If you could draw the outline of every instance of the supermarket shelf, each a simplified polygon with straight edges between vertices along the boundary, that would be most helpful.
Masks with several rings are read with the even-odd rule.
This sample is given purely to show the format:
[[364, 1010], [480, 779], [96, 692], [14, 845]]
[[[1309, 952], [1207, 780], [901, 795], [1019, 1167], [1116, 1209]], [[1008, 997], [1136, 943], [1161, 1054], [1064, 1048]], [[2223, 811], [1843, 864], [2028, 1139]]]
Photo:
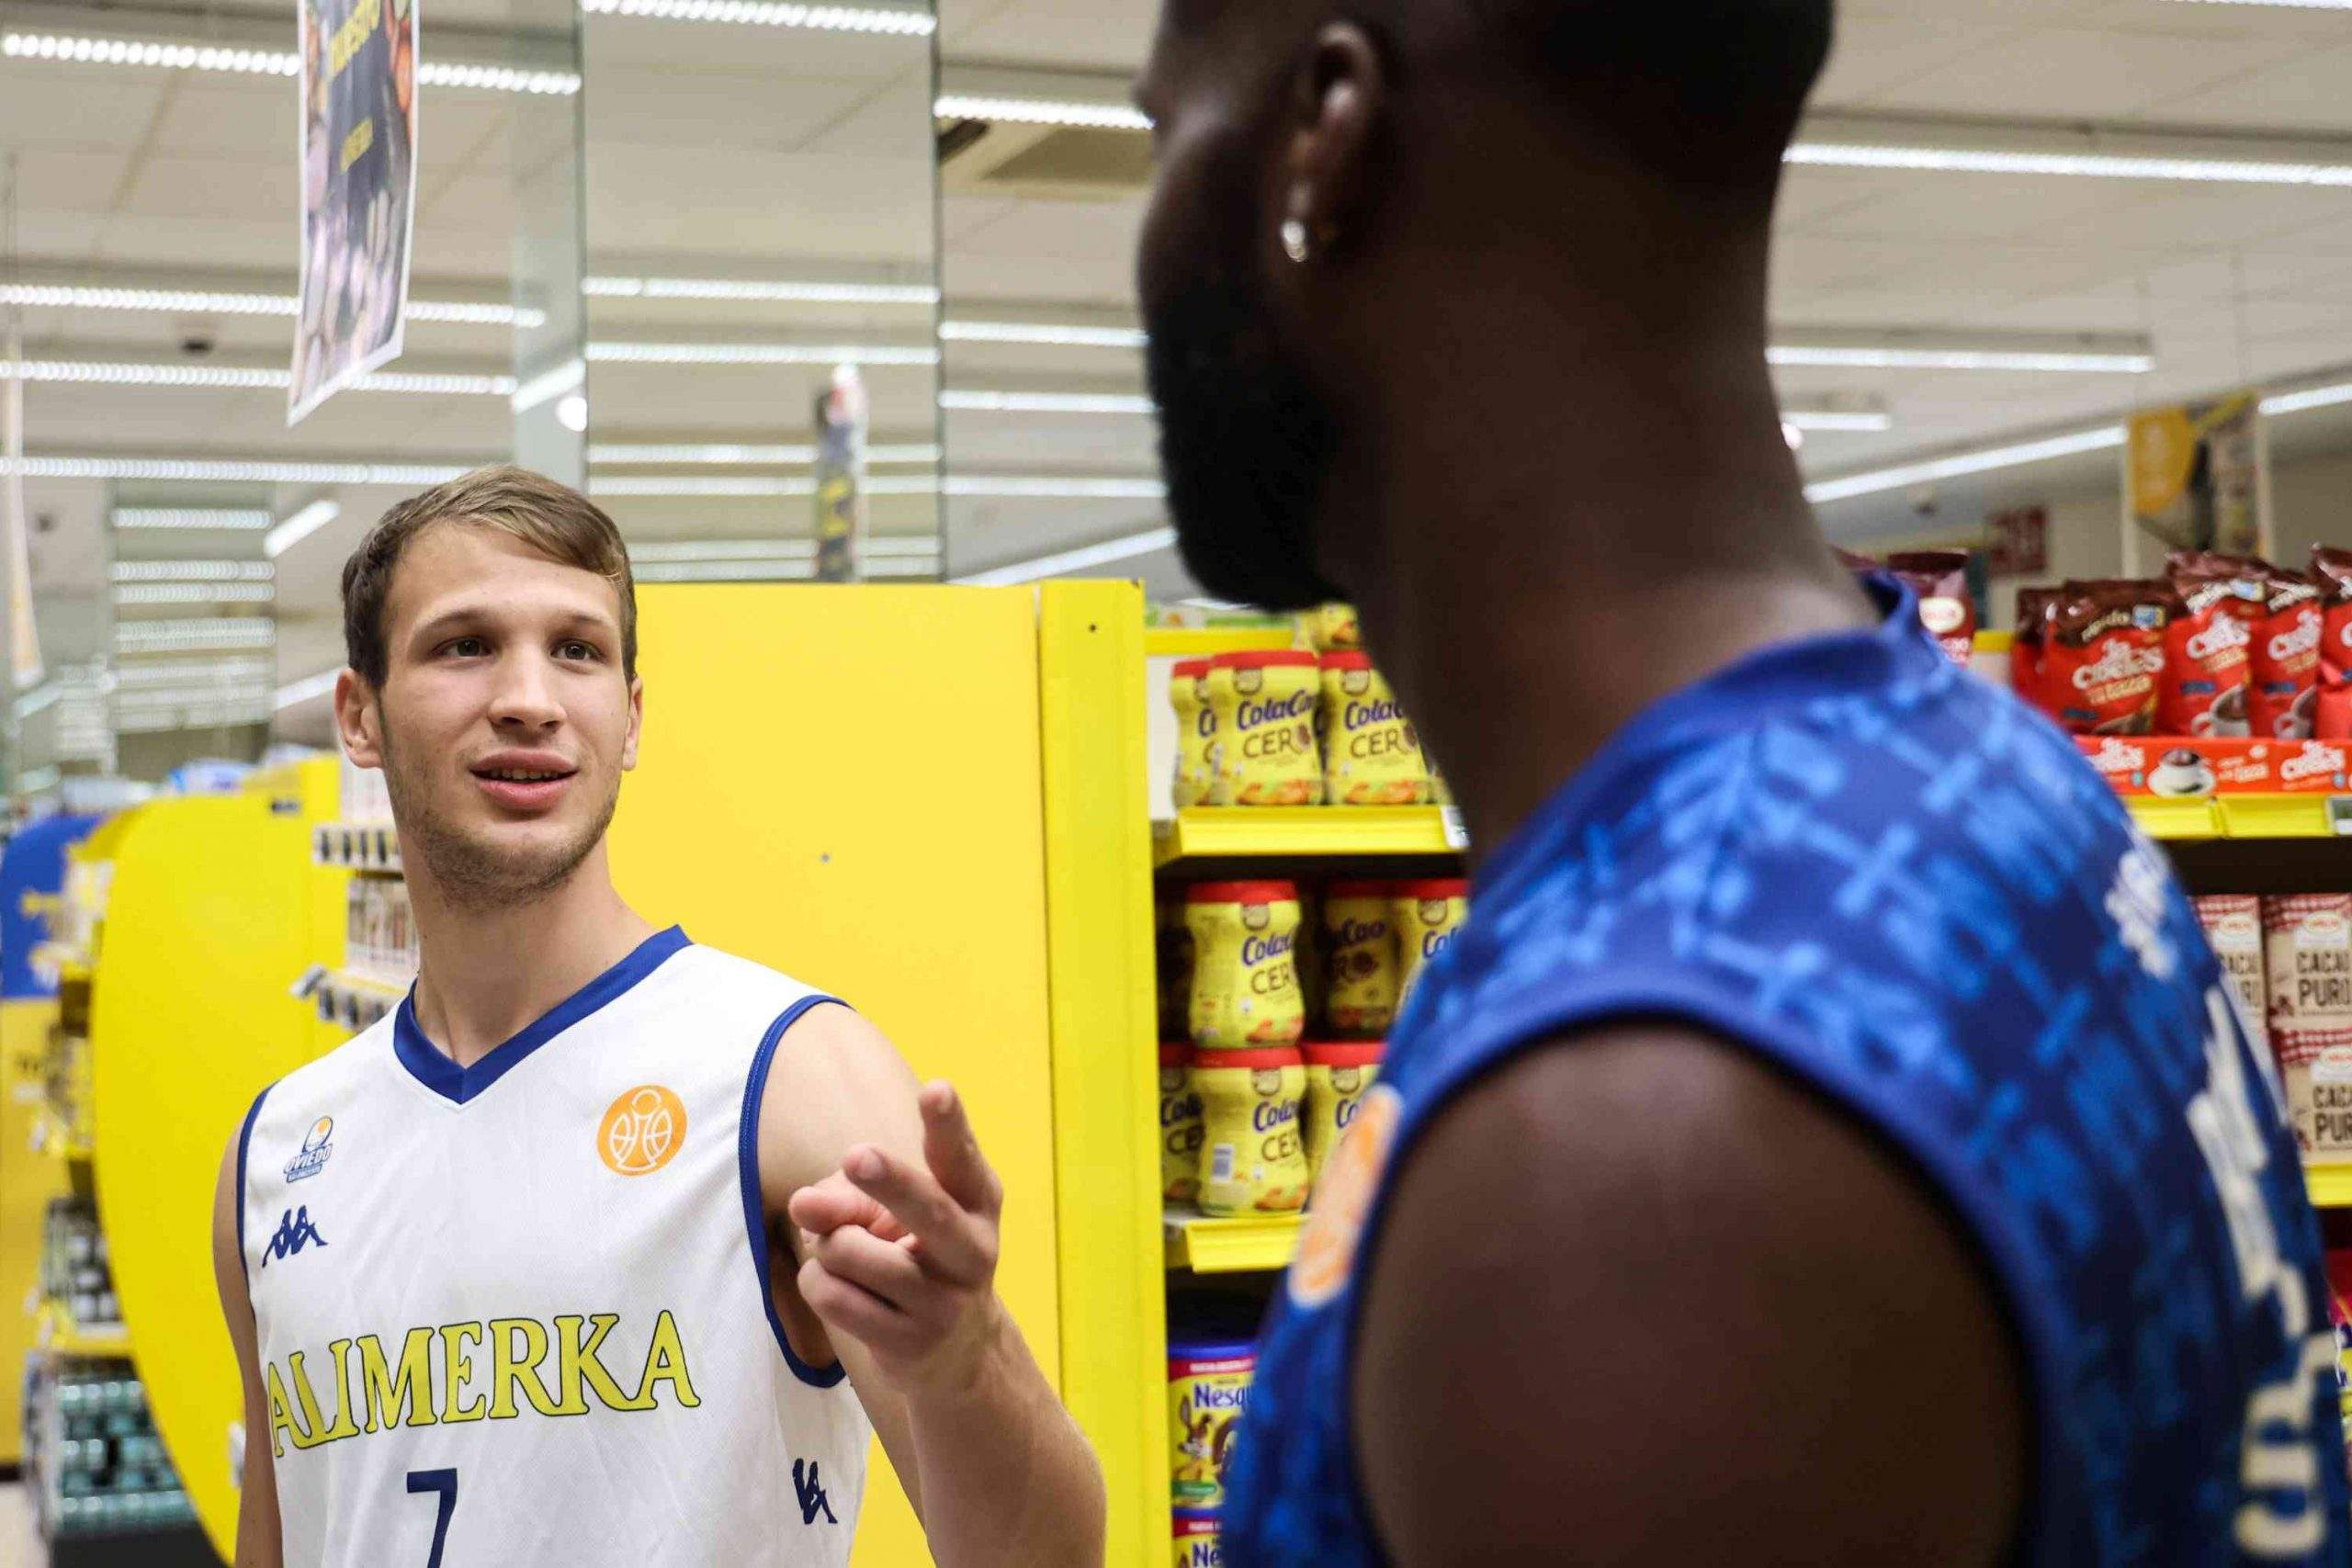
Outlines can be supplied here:
[[389, 824], [352, 824], [332, 823], [320, 825], [312, 831], [312, 858], [317, 864], [364, 872], [398, 874], [403, 870], [395, 829]]
[[407, 993], [408, 987], [359, 975], [322, 969], [313, 972], [296, 987], [296, 994], [314, 1001], [320, 1020], [357, 1032], [372, 1025], [398, 1006]]
[[2324, 1209], [2352, 1209], [2352, 1163], [2312, 1165], [2305, 1167], [2306, 1184], [2312, 1205]]
[[2170, 840], [2328, 839], [2352, 837], [2352, 802], [2320, 795], [2227, 795], [2208, 799], [2172, 799], [2139, 796], [2126, 798], [2127, 808], [2151, 837]]
[[1278, 1270], [1288, 1267], [1296, 1253], [1302, 1217], [1296, 1214], [1215, 1219], [1186, 1211], [1170, 1210], [1164, 1217], [1167, 1266], [1200, 1273], [1226, 1273]]
[[32, 1124], [31, 1147], [37, 1153], [51, 1155], [75, 1163], [88, 1164], [95, 1158], [95, 1145], [87, 1140], [76, 1140], [68, 1122], [53, 1106], [44, 1103], [34, 1110]]
[[35, 1343], [39, 1348], [57, 1355], [79, 1357], [130, 1357], [130, 1340], [127, 1326], [119, 1325], [103, 1327], [85, 1326], [75, 1322], [62, 1302], [44, 1301], [35, 1318]]
[[1433, 807], [1209, 807], [1180, 812], [1174, 819], [1154, 824], [1155, 865], [1164, 867], [1182, 861], [1290, 856], [1334, 857], [1456, 856], [1468, 845], [1454, 808]]

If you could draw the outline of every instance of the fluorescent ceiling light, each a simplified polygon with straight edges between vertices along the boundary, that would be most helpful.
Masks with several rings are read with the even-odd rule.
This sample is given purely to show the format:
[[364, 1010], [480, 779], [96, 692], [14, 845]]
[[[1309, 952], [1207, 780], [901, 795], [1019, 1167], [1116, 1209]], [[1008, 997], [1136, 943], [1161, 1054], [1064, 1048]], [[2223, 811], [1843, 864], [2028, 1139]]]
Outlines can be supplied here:
[[263, 509], [214, 509], [118, 507], [110, 514], [112, 525], [121, 530], [259, 531], [271, 527], [275, 520], [271, 513]]
[[[10, 32], [0, 36], [0, 57], [69, 63], [290, 77], [299, 73], [300, 58], [291, 51], [201, 46], [191, 44], [94, 36]], [[425, 85], [545, 96], [571, 96], [580, 92], [581, 77], [568, 72], [520, 70], [505, 66], [431, 61], [417, 65], [417, 81]]]
[[1783, 423], [1802, 432], [1825, 433], [1874, 434], [1891, 431], [1894, 423], [1891, 415], [1883, 411], [1846, 411], [1821, 409], [1786, 409], [1781, 413]]
[[340, 503], [331, 499], [320, 499], [303, 507], [273, 528], [265, 540], [264, 555], [273, 561], [292, 547], [339, 517], [342, 512]]
[[1768, 349], [1768, 362], [1776, 367], [2030, 372], [2145, 374], [2156, 368], [2153, 355], [2129, 353], [2079, 353], [1928, 347], [1876, 346], [1860, 347], [1776, 344]]
[[586, 277], [582, 289], [588, 297], [678, 300], [779, 302], [930, 307], [940, 302], [939, 289], [924, 286], [879, 285], [817, 280], [755, 280], [678, 277], [635, 277], [603, 276]]
[[769, 0], [582, 0], [582, 9], [588, 15], [915, 37], [929, 37], [935, 29], [935, 19], [927, 12], [910, 8], [773, 3]]
[[[2271, 418], [2352, 403], [2352, 382], [2315, 388], [2266, 398], [2261, 406], [2263, 413]], [[2352, 0], [2346, 0], [2346, 8], [2352, 8]]]
[[988, 389], [942, 391], [938, 402], [943, 409], [956, 412], [1146, 416], [1155, 413], [1155, 406], [1148, 396], [1053, 392], [1021, 392]]
[[329, 695], [333, 693], [343, 667], [339, 665], [278, 686], [274, 695], [274, 707], [280, 711], [305, 702]]
[[[813, 561], [777, 558], [770, 560], [654, 563], [634, 572], [640, 582], [741, 582], [775, 581], [810, 581], [816, 574]], [[923, 563], [887, 558], [860, 558], [860, 581], [929, 581], [937, 575], [937, 560]]]
[[933, 366], [940, 361], [937, 348], [897, 345], [819, 345], [778, 344], [664, 343], [616, 342], [589, 344], [586, 357], [593, 363], [684, 365], [794, 365]]
[[1091, 569], [1172, 547], [1177, 540], [1173, 527], [1161, 527], [1069, 550], [1026, 559], [954, 580], [958, 583], [972, 586], [1012, 585]]
[[218, 604], [269, 603], [274, 597], [274, 584], [264, 582], [148, 582], [116, 586], [112, 599], [119, 607], [153, 604]]
[[120, 622], [116, 628], [115, 646], [119, 655], [246, 650], [270, 648], [275, 642], [275, 623], [267, 618], [243, 617]]
[[581, 389], [585, 386], [586, 366], [582, 359], [571, 359], [520, 383], [512, 391], [510, 400], [512, 411], [518, 413], [526, 412]]
[[[815, 560], [818, 547], [814, 540], [780, 538], [743, 540], [714, 539], [633, 543], [628, 547], [632, 564], [710, 563], [752, 559]], [[859, 547], [867, 558], [909, 561], [937, 560], [939, 543], [933, 536], [868, 536]]]
[[949, 321], [941, 323], [940, 334], [944, 340], [953, 341], [1134, 350], [1146, 346], [1148, 333], [1138, 328], [1092, 327], [989, 321]]
[[[239, 316], [296, 316], [300, 302], [294, 296], [266, 293], [46, 285], [0, 285], [0, 303], [29, 308]], [[545, 324], [545, 312], [502, 304], [412, 299], [408, 307], [409, 319], [419, 321], [536, 328]]]
[[121, 582], [189, 581], [267, 581], [275, 579], [275, 567], [268, 561], [207, 559], [117, 561], [109, 570], [111, 581]]
[[2088, 152], [2042, 152], [1986, 148], [1878, 146], [1802, 141], [1789, 149], [1786, 160], [1792, 164], [1864, 169], [2067, 176], [2182, 182], [2312, 186], [2352, 186], [2352, 165]]
[[1153, 122], [1136, 108], [1116, 105], [1014, 96], [945, 94], [935, 98], [934, 118], [954, 120], [966, 119], [1087, 129], [1148, 131]]
[[[29, 383], [66, 383], [155, 388], [252, 390], [283, 390], [292, 383], [290, 370], [267, 367], [59, 360], [0, 362], [0, 379], [17, 378]], [[514, 388], [511, 377], [432, 373], [379, 372], [359, 377], [352, 385], [357, 390], [449, 396], [507, 396]]]
[[2216, 3], [2259, 6], [2286, 8], [2336, 10], [2352, 9], [2352, 0], [2199, 0], [2199, 3]]
[[[953, 498], [1019, 498], [1046, 500], [1108, 499], [1165, 500], [1165, 486], [1159, 479], [1130, 478], [949, 475], [944, 479], [917, 476], [868, 478], [862, 489], [871, 497], [941, 494]], [[597, 496], [650, 498], [790, 498], [814, 495], [814, 480], [807, 478], [767, 478], [630, 476], [610, 477], [591, 475], [590, 491]]]
[[16, 460], [0, 456], [0, 474], [17, 472], [32, 479], [126, 480], [189, 483], [350, 485], [420, 489], [442, 483], [467, 471], [463, 468], [349, 463], [298, 462], [254, 458], [221, 459], [94, 457], [39, 457]]
[[[592, 445], [587, 451], [591, 464], [627, 465], [719, 466], [743, 465], [805, 466], [815, 463], [819, 449], [813, 446], [669, 445], [609, 443]], [[941, 460], [942, 449], [936, 445], [907, 444], [880, 444], [868, 446], [865, 457], [870, 464], [934, 464]]]
[[274, 675], [274, 666], [269, 660], [247, 659], [149, 663], [123, 667], [115, 672], [118, 690], [193, 687], [208, 682], [252, 682], [266, 681]]

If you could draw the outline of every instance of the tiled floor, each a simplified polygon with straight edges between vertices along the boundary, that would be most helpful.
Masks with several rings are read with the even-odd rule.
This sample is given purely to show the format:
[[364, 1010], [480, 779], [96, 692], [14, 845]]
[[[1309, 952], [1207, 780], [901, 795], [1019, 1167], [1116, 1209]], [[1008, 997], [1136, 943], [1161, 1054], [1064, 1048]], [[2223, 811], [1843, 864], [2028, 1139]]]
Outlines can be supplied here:
[[41, 1568], [45, 1556], [39, 1544], [23, 1486], [12, 1483], [0, 1486], [0, 1568]]

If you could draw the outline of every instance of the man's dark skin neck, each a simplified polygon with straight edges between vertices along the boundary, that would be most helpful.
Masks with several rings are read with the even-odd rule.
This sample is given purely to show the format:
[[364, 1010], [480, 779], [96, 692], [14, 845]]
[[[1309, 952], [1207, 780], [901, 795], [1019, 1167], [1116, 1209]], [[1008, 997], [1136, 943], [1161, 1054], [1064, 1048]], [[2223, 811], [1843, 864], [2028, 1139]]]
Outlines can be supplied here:
[[[1876, 611], [1821, 539], [1782, 430], [1764, 354], [1764, 220], [1747, 243], [1702, 242], [1690, 220], [1629, 182], [1625, 206], [1646, 214], [1656, 243], [1623, 254], [1624, 233], [1579, 232], [1576, 213], [1526, 209], [1509, 233], [1495, 233], [1490, 181], [1502, 177], [1529, 191], [1563, 188], [1532, 173], [1565, 154], [1531, 119], [1518, 147], [1498, 152], [1496, 130], [1419, 141], [1385, 209], [1416, 212], [1413, 234], [1394, 233], [1299, 280], [1302, 310], [1331, 312], [1351, 364], [1323, 378], [1347, 403], [1329, 515], [1351, 523], [1324, 545], [1326, 570], [1358, 603], [1368, 640], [1453, 784], [1476, 845], [1494, 848], [1634, 716], [1657, 699], [1772, 643], [1872, 623]], [[1618, 305], [1609, 312], [1554, 310], [1565, 256], [1591, 269], [1580, 287]], [[1427, 309], [1399, 312], [1396, 299], [1430, 300]]]

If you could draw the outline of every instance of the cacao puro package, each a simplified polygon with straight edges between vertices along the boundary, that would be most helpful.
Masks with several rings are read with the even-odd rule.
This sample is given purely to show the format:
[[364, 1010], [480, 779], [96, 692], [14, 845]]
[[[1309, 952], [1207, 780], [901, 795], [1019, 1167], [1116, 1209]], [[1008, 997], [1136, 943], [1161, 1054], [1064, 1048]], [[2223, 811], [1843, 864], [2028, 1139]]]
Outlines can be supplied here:
[[2105, 580], [2067, 582], [2052, 614], [2043, 653], [2043, 685], [2059, 722], [2075, 734], [2138, 735], [2153, 732], [2159, 674], [2165, 666], [2165, 630], [2175, 596], [2165, 583], [2132, 580]]
[[1922, 622], [1950, 657], [1964, 667], [1973, 660], [1978, 619], [1967, 581], [1969, 557], [1964, 551], [1901, 552], [1888, 557], [1886, 569], [1913, 591], [1919, 603]]

